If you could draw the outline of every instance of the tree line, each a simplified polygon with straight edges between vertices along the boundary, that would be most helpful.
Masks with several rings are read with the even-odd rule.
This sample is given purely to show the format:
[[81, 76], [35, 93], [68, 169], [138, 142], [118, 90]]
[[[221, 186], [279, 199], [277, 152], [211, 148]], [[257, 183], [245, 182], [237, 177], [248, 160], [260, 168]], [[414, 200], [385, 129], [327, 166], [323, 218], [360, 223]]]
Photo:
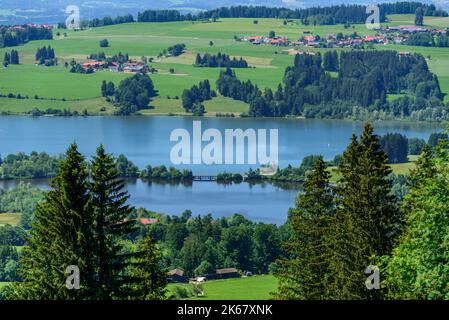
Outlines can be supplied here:
[[[223, 18], [264, 18], [287, 19], [299, 19], [305, 24], [331, 25], [336, 24], [359, 23], [365, 23], [367, 18], [366, 10], [366, 6], [360, 5], [334, 5], [325, 7], [314, 7], [302, 9], [294, 9], [259, 6], [241, 6], [223, 7], [198, 13], [197, 15], [187, 14], [185, 15], [175, 10], [147, 10], [138, 14], [138, 22], [144, 22], [190, 21]], [[380, 21], [385, 23], [387, 14], [414, 14], [418, 8], [422, 8], [424, 16], [447, 16], [447, 12], [436, 8], [434, 4], [425, 4], [418, 2], [400, 2], [398, 3], [385, 3], [379, 5], [380, 13]]]
[[183, 108], [188, 112], [192, 112], [198, 115], [203, 115], [198, 113], [204, 113], [204, 106], [202, 106], [202, 102], [209, 100], [216, 96], [216, 92], [211, 89], [210, 83], [207, 79], [203, 81], [200, 81], [198, 85], [195, 85], [188, 89], [183, 90], [182, 99]]
[[248, 62], [241, 57], [238, 59], [235, 57], [231, 59], [229, 55], [223, 54], [219, 52], [219, 53], [215, 55], [207, 53], [201, 56], [201, 54], [197, 54], [194, 66], [199, 67], [210, 67], [215, 68], [213, 67], [238, 68], [249, 68]]
[[17, 26], [14, 28], [10, 26], [0, 26], [0, 48], [16, 46], [27, 43], [34, 40], [53, 40], [53, 35], [52, 30], [48, 28], [24, 25], [22, 26]]
[[17, 65], [20, 64], [20, 60], [18, 51], [13, 49], [10, 53], [6, 52], [5, 53], [3, 63], [3, 64], [6, 68], [9, 64]]
[[114, 102], [119, 109], [116, 113], [119, 115], [131, 115], [142, 109], [148, 108], [152, 98], [156, 96], [157, 92], [154, 87], [154, 85], [150, 77], [145, 74], [136, 74], [131, 77], [122, 80], [116, 89], [115, 86], [112, 82], [106, 83], [104, 80], [101, 85], [101, 90], [102, 96], [106, 96], [108, 100], [112, 95], [114, 98]]
[[410, 36], [404, 43], [404, 44], [413, 46], [436, 47], [449, 47], [449, 39], [448, 35], [438, 35], [436, 36], [429, 32], [425, 32], [421, 33], [418, 33], [410, 35]]
[[[355, 112], [354, 105], [368, 110], [388, 113], [394, 116], [408, 117], [414, 112], [429, 106], [441, 108], [445, 108], [443, 101], [444, 95], [441, 91], [438, 78], [430, 72], [427, 63], [422, 55], [416, 54], [401, 57], [396, 51], [340, 52], [339, 58], [337, 52], [329, 52], [324, 55], [324, 64], [321, 53], [296, 55], [294, 65], [286, 68], [283, 81], [274, 92], [268, 88], [262, 91], [249, 80], [245, 82], [238, 80], [234, 72], [229, 69], [221, 72], [217, 81], [217, 88], [222, 95], [246, 102], [250, 104], [248, 115], [255, 117], [263, 116], [267, 117], [274, 116], [303, 115], [310, 118], [318, 117], [323, 118], [342, 118], [350, 116]], [[387, 94], [403, 94], [398, 98], [392, 101], [387, 101]], [[338, 71], [338, 77], [334, 77], [326, 71]]]
[[108, 16], [103, 18], [95, 18], [91, 20], [87, 20], [82, 22], [82, 27], [99, 27], [113, 25], [119, 24], [130, 23], [135, 22], [133, 15], [129, 14], [127, 15], [114, 17], [114, 18]]
[[39, 65], [52, 66], [53, 66], [57, 64], [57, 60], [54, 49], [53, 49], [50, 45], [46, 47], [44, 45], [42, 48], [38, 48], [35, 55], [35, 58]]
[[[129, 196], [124, 189], [124, 183], [119, 179], [113, 157], [105, 152], [101, 145], [89, 165], [92, 173], [89, 175], [84, 157], [78, 152], [76, 144], [72, 144], [67, 151], [64, 159], [60, 162], [56, 176], [52, 180], [52, 190], [45, 194], [44, 199], [37, 207], [26, 247], [20, 261], [19, 275], [22, 281], [7, 287], [3, 294], [10, 299], [41, 300], [69, 300], [80, 299], [85, 300], [140, 299], [164, 299], [166, 276], [160, 261], [160, 253], [151, 237], [146, 237], [135, 244], [135, 249], [125, 248], [121, 241], [136, 230], [135, 221], [127, 219], [134, 209], [127, 204]], [[75, 266], [80, 273], [78, 290], [71, 290], [66, 287], [68, 266]]]
[[[444, 230], [449, 224], [446, 214], [447, 183], [441, 183], [447, 171], [449, 141], [443, 141], [432, 151], [429, 147], [425, 147], [408, 181], [409, 191], [402, 202], [391, 196], [391, 183], [387, 178], [391, 171], [388, 167], [386, 155], [381, 149], [378, 137], [373, 135], [371, 126], [367, 124], [361, 137], [353, 136], [349, 145], [343, 155], [339, 169], [340, 178], [336, 185], [331, 185], [323, 160], [318, 160], [304, 184], [304, 192], [298, 195], [295, 208], [290, 210], [288, 223], [294, 232], [283, 246], [287, 254], [278, 261], [279, 268], [276, 273], [280, 281], [276, 298], [281, 299], [347, 300], [362, 299], [447, 299], [447, 262], [442, 258], [443, 252], [439, 249], [447, 243]], [[380, 272], [380, 283], [375, 284], [366, 278], [376, 272]], [[431, 234], [435, 236], [427, 237], [422, 234]]]

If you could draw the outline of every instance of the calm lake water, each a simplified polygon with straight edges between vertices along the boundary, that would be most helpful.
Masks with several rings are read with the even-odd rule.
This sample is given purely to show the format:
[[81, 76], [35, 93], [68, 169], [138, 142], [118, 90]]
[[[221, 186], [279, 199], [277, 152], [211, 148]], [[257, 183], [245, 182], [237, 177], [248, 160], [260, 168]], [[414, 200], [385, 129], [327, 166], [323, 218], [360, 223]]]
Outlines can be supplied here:
[[[176, 144], [169, 141], [170, 133], [176, 129], [183, 128], [192, 133], [193, 120], [201, 120], [202, 129], [216, 128], [224, 134], [224, 129], [278, 129], [279, 141], [279, 163], [282, 168], [290, 164], [297, 166], [305, 156], [312, 154], [321, 154], [328, 160], [343, 151], [349, 142], [352, 133], [360, 134], [364, 126], [361, 122], [333, 120], [239, 119], [212, 118], [196, 119], [189, 117], [75, 117], [71, 118], [53, 117], [0, 117], [0, 155], [20, 152], [43, 151], [52, 154], [62, 154], [71, 142], [77, 142], [80, 151], [88, 157], [94, 154], [96, 147], [102, 143], [108, 151], [117, 155], [122, 153], [142, 169], [146, 164], [170, 166], [170, 150]], [[254, 220], [277, 223], [283, 223], [287, 216], [288, 208], [293, 205], [297, 190], [287, 190], [271, 185], [259, 185], [251, 186], [246, 183], [235, 185], [219, 185], [215, 183], [196, 182], [189, 186], [179, 185], [149, 184], [138, 180], [128, 181], [128, 189], [132, 197], [132, 204], [153, 210], [173, 214], [179, 214], [187, 208], [198, 214], [211, 213], [215, 216], [226, 216], [236, 213], [241, 213]], [[441, 131], [441, 126], [433, 124], [418, 124], [395, 122], [376, 122], [374, 126], [377, 134], [381, 135], [391, 132], [398, 132], [410, 137], [427, 139], [431, 133]], [[185, 165], [197, 175], [206, 174], [215, 174], [223, 171], [243, 173], [256, 165]], [[46, 185], [46, 181], [34, 182], [42, 187]], [[3, 182], [0, 186], [11, 186], [11, 182]]]

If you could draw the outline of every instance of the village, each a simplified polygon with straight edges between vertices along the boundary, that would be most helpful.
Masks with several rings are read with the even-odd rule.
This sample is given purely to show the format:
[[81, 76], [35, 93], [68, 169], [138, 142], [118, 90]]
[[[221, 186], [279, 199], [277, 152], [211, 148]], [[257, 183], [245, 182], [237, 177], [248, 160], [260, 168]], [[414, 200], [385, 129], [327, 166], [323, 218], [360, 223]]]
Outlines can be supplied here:
[[295, 40], [291, 40], [285, 36], [278, 36], [274, 35], [266, 36], [246, 36], [239, 38], [239, 41], [244, 41], [254, 45], [268, 45], [280, 47], [299, 46], [314, 48], [347, 48], [360, 49], [369, 44], [379, 44], [383, 45], [394, 44], [405, 44], [412, 34], [425, 33], [436, 36], [448, 35], [448, 28], [442, 29], [433, 29], [411, 25], [405, 25], [394, 27], [381, 27], [376, 29], [377, 35], [369, 35], [361, 36], [354, 32], [352, 35], [335, 34], [331, 34], [324, 38], [314, 34], [310, 30], [305, 30], [300, 38]]
[[81, 68], [87, 73], [91, 73], [92, 71], [103, 70], [108, 70], [112, 72], [135, 73], [143, 73], [147, 71], [147, 66], [144, 62], [134, 61], [130, 60], [122, 63], [114, 61], [91, 60], [87, 60], [81, 64]]

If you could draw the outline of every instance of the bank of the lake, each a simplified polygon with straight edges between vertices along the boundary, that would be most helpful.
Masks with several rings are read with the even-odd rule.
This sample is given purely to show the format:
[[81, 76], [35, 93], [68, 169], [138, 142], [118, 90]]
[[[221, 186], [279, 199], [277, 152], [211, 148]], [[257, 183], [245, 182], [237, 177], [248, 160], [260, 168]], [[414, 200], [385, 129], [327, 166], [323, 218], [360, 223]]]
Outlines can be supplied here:
[[[200, 120], [203, 131], [212, 127], [223, 133], [226, 129], [278, 129], [279, 166], [283, 168], [289, 165], [298, 166], [304, 157], [313, 154], [322, 154], [327, 161], [344, 151], [353, 133], [360, 134], [363, 127], [363, 122], [339, 120], [224, 118], [162, 117], [18, 117], [0, 117], [0, 154], [4, 155], [30, 151], [46, 152], [53, 155], [64, 153], [70, 143], [77, 142], [80, 151], [88, 158], [92, 155], [99, 144], [104, 144], [107, 151], [116, 155], [123, 154], [140, 168], [144, 168], [147, 164], [171, 166], [170, 152], [175, 142], [170, 141], [170, 133], [176, 129], [186, 129], [192, 134], [192, 120]], [[252, 220], [277, 223], [285, 222], [289, 208], [294, 205], [294, 200], [299, 188], [290, 189], [267, 183], [254, 185], [247, 183], [225, 185], [214, 182], [195, 182], [188, 184], [149, 183], [141, 180], [127, 180], [127, 188], [131, 195], [131, 203], [136, 206], [167, 214], [179, 214], [188, 208], [195, 214], [204, 214], [211, 213], [215, 216], [228, 216], [239, 212]], [[417, 124], [401, 122], [375, 122], [376, 134], [383, 135], [389, 132], [398, 132], [410, 138], [421, 138], [427, 140], [431, 133], [441, 131], [443, 126], [437, 124], [421, 123]], [[215, 175], [220, 172], [245, 173], [255, 165], [206, 165], [202, 164], [177, 166], [178, 170], [185, 168], [192, 170], [194, 175]], [[48, 188], [48, 181], [33, 180], [32, 183], [42, 188]], [[10, 187], [18, 181], [2, 181], [0, 186]]]

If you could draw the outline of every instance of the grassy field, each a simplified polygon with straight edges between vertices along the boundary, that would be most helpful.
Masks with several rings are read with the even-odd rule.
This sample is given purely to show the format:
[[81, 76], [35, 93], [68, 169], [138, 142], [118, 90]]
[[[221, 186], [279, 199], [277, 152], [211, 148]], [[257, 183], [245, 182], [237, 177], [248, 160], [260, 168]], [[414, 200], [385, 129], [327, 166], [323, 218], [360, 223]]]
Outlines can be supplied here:
[[[327, 26], [305, 26], [296, 21], [284, 25], [281, 19], [258, 19], [259, 23], [254, 25], [253, 19], [222, 19], [215, 23], [192, 22], [148, 23], [133, 23], [110, 26], [79, 31], [63, 31], [51, 41], [34, 41], [17, 48], [21, 59], [21, 66], [0, 67], [0, 92], [19, 94], [32, 98], [19, 100], [0, 98], [0, 112], [24, 113], [34, 108], [44, 109], [51, 108], [75, 110], [82, 111], [86, 109], [91, 113], [99, 113], [103, 106], [106, 114], [112, 113], [113, 107], [101, 98], [100, 85], [103, 80], [112, 81], [117, 84], [128, 75], [103, 71], [88, 75], [71, 73], [62, 65], [73, 58], [80, 62], [84, 61], [89, 54], [103, 51], [108, 55], [127, 52], [134, 59], [141, 59], [142, 56], [154, 58], [153, 66], [160, 72], [151, 76], [160, 95], [154, 102], [154, 108], [141, 112], [145, 114], [184, 114], [179, 101], [170, 98], [180, 97], [184, 89], [188, 88], [202, 80], [208, 79], [214, 88], [220, 68], [197, 68], [192, 65], [196, 54], [223, 52], [232, 56], [243, 57], [255, 68], [241, 69], [236, 70], [238, 77], [243, 80], [250, 79], [262, 88], [269, 87], [274, 89], [282, 80], [285, 68], [293, 63], [293, 56], [283, 51], [287, 48], [268, 46], [255, 46], [233, 39], [245, 35], [266, 35], [272, 30], [295, 41], [307, 31], [323, 37], [340, 32], [347, 34], [354, 32], [363, 35], [374, 34], [362, 24], [345, 29], [343, 25]], [[443, 92], [449, 92], [449, 49], [443, 48], [410, 47], [398, 45], [376, 46], [381, 49], [416, 52], [421, 53], [428, 58], [429, 66], [439, 77]], [[233, 112], [238, 113], [247, 111], [247, 105], [236, 103], [228, 99], [218, 98], [205, 104], [210, 116], [218, 112]], [[56, 67], [36, 66], [34, 57], [37, 47], [50, 45], [55, 49], [60, 65]], [[176, 43], [186, 43], [188, 52], [178, 57], [162, 58], [156, 57], [161, 51]], [[392, 15], [390, 25], [413, 24], [413, 15]], [[425, 22], [428, 26], [439, 27], [449, 26], [449, 18], [426, 17]], [[105, 37], [110, 41], [110, 48], [100, 48], [98, 42]], [[1, 57], [12, 48], [2, 48], [0, 52]], [[35, 95], [48, 100], [34, 100]], [[176, 70], [173, 74], [169, 72], [170, 68]], [[213, 40], [213, 46], [208, 45]]]
[[[409, 162], [405, 163], [397, 164], [391, 164], [390, 166], [392, 170], [393, 173], [397, 175], [405, 175], [409, 174], [411, 170], [413, 170], [416, 166], [415, 162], [417, 161], [418, 157], [413, 155], [408, 157]], [[336, 167], [329, 167], [328, 169], [331, 174], [331, 178], [330, 179], [331, 183], [336, 183], [339, 179], [340, 176], [338, 172]]]
[[[262, 276], [258, 276], [246, 277], [234, 279], [207, 281], [202, 285], [205, 295], [201, 297], [192, 298], [192, 300], [250, 300], [266, 300], [270, 299], [270, 292], [276, 291], [277, 287], [277, 279], [271, 275], [266, 275]], [[175, 286], [180, 286], [179, 284], [169, 284], [168, 289], [171, 290]], [[189, 286], [187, 284], [181, 286]]]
[[7, 224], [13, 225], [17, 225], [19, 223], [21, 214], [11, 213], [0, 213], [0, 227]]

